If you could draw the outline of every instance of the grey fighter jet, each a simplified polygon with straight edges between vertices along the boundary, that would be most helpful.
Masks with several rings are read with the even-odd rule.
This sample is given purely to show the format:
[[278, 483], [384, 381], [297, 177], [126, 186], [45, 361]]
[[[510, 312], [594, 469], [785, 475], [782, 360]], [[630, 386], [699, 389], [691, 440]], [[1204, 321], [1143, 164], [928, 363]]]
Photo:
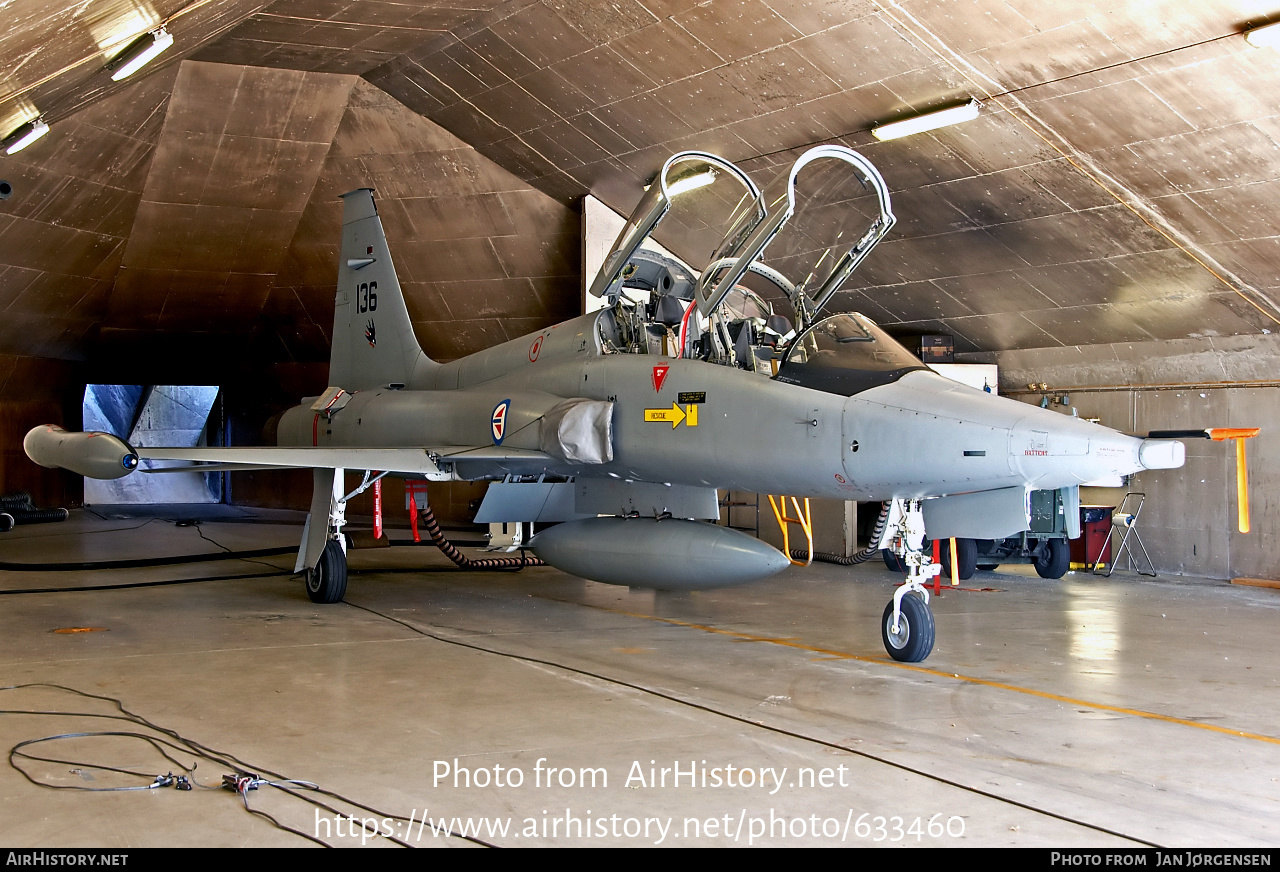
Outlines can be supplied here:
[[[891, 657], [922, 661], [933, 649], [934, 621], [924, 583], [940, 570], [921, 549], [924, 537], [1000, 538], [1028, 529], [1028, 493], [1184, 463], [1183, 444], [1173, 439], [1139, 438], [963, 386], [934, 373], [862, 314], [822, 314], [827, 303], [894, 223], [889, 193], [874, 165], [848, 148], [822, 145], [803, 154], [763, 191], [734, 164], [703, 152], [682, 152], [666, 162], [620, 235], [590, 289], [602, 309], [447, 364], [428, 359], [416, 340], [370, 189], [345, 194], [329, 390], [284, 414], [275, 448], [135, 449], [112, 435], [36, 427], [24, 448], [35, 462], [105, 479], [126, 475], [143, 459], [209, 463], [204, 469], [302, 467], [314, 469], [314, 495], [297, 562], [313, 601], [337, 602], [346, 588], [345, 502], [380, 476], [491, 482], [476, 521], [509, 525], [509, 548], [525, 548], [566, 572], [602, 582], [662, 589], [690, 589], [743, 584], [788, 566], [788, 555], [743, 533], [719, 525], [718, 489], [886, 503], [881, 535], [870, 546], [896, 552], [909, 574], [884, 611], [881, 636]], [[360, 488], [346, 494], [343, 470], [364, 471]], [[851, 231], [844, 219], [851, 208], [866, 216], [867, 228]]]

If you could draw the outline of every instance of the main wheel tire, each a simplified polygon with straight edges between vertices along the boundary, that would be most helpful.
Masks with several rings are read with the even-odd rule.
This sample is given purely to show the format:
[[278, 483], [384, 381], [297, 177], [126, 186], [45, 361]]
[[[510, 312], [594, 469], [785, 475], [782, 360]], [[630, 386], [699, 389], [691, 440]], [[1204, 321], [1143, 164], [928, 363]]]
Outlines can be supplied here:
[[315, 567], [306, 571], [305, 576], [306, 590], [311, 601], [324, 604], [336, 603], [343, 600], [347, 584], [347, 566], [346, 557], [340, 544], [334, 540], [329, 539]]
[[1051, 579], [1059, 579], [1063, 577], [1070, 567], [1070, 556], [1068, 542], [1063, 539], [1053, 539], [1048, 541], [1048, 551], [1045, 557], [1036, 559], [1034, 565], [1037, 572], [1042, 578]]
[[[977, 567], [977, 545], [976, 540], [969, 538], [956, 538], [956, 549], [958, 564], [958, 579], [967, 580], [972, 577]], [[943, 579], [950, 579], [951, 571], [950, 542], [945, 539], [940, 541], [940, 561], [943, 568]]]
[[898, 633], [892, 632], [893, 618], [893, 601], [887, 604], [882, 617], [882, 640], [886, 650], [893, 659], [903, 662], [920, 662], [927, 658], [933, 648], [935, 637], [935, 624], [931, 609], [921, 598], [914, 594], [908, 594], [902, 597]]

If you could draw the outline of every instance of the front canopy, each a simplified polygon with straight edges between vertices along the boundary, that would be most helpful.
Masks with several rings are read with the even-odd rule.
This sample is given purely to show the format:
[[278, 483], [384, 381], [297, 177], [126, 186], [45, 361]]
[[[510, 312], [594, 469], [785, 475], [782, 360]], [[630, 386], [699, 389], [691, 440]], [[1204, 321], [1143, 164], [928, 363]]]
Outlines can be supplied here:
[[592, 295], [613, 300], [621, 293], [626, 271], [637, 251], [643, 247], [676, 255], [697, 274], [710, 262], [713, 248], [723, 237], [725, 227], [732, 221], [737, 228], [730, 235], [748, 236], [766, 216], [759, 188], [739, 169], [731, 163], [708, 153], [691, 151], [678, 153], [669, 159], [647, 190], [618, 237], [590, 289]]

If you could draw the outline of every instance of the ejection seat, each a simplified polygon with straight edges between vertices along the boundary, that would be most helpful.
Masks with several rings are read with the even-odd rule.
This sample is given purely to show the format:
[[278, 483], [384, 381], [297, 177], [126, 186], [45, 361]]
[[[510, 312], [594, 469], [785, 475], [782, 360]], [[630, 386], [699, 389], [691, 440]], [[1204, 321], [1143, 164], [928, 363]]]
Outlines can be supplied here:
[[675, 331], [679, 326], [683, 318], [685, 310], [678, 298], [668, 292], [657, 297], [654, 302], [654, 317], [647, 327], [649, 353], [674, 356], [678, 349], [678, 342]]

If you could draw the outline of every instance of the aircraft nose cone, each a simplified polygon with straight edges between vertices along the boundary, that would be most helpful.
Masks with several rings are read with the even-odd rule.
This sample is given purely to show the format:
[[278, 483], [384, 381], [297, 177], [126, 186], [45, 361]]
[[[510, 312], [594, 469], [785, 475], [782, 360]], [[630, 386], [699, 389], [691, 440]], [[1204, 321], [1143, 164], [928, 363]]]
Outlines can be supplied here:
[[1175, 440], [1153, 439], [1143, 439], [1139, 449], [1139, 461], [1144, 469], [1170, 469], [1183, 467], [1185, 461], [1185, 447], [1183, 443]]

